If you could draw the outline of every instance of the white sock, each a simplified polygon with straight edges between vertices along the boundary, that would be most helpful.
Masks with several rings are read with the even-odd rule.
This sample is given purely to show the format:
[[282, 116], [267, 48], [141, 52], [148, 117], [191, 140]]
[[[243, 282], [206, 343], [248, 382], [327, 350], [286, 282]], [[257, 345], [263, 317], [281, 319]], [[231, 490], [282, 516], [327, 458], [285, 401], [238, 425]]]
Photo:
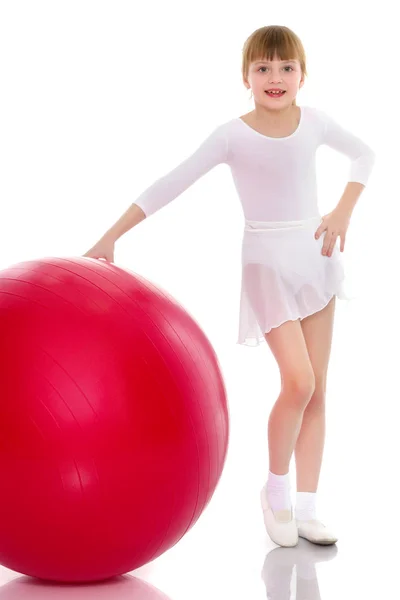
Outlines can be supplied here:
[[291, 508], [290, 484], [289, 473], [282, 475], [277, 475], [270, 472], [269, 473], [267, 484], [267, 494], [269, 505], [273, 511], [284, 510], [290, 510]]
[[297, 492], [296, 497], [296, 508], [295, 512], [296, 519], [301, 520], [311, 520], [316, 519], [316, 493], [312, 492]]

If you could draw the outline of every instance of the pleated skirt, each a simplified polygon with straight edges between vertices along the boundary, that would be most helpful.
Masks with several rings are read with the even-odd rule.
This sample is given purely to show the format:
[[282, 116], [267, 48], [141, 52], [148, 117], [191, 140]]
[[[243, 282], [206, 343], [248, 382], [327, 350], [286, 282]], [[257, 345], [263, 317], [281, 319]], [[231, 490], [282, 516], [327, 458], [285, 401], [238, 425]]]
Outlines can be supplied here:
[[316, 241], [315, 233], [322, 220], [320, 215], [305, 220], [269, 222], [245, 221], [242, 248], [242, 276], [239, 319], [239, 333], [237, 343], [250, 346], [256, 346], [265, 341], [265, 334], [289, 320], [302, 319], [324, 308], [333, 296], [348, 300], [344, 285], [345, 271], [339, 247], [339, 237], [330, 257], [321, 253], [326, 231]]

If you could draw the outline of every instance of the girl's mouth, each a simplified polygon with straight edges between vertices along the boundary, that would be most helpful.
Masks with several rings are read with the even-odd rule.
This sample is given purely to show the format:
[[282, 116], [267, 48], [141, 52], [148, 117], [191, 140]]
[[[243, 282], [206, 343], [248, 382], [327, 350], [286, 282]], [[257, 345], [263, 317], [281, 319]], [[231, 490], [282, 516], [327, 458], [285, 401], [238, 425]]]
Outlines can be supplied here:
[[269, 97], [278, 98], [282, 97], [284, 95], [285, 91], [276, 92], [266, 91], [266, 93]]

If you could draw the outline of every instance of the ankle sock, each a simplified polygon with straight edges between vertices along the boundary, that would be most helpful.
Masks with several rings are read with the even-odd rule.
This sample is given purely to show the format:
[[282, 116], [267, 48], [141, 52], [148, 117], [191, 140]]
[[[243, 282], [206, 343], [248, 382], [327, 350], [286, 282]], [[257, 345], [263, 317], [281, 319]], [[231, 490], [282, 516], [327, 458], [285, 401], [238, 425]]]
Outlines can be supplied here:
[[269, 474], [267, 484], [267, 494], [269, 505], [273, 511], [286, 510], [290, 510], [291, 508], [290, 484], [289, 473], [282, 475], [277, 475], [269, 471]]
[[296, 497], [296, 506], [295, 513], [296, 519], [301, 520], [311, 520], [316, 519], [316, 492], [297, 492]]

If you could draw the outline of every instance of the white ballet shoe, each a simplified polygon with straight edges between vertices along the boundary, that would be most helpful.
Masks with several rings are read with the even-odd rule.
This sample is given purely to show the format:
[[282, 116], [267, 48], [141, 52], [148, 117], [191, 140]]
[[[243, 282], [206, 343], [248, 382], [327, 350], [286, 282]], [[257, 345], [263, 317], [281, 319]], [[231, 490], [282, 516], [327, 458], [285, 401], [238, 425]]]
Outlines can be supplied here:
[[328, 545], [334, 544], [339, 540], [335, 535], [326, 528], [324, 524], [317, 520], [296, 520], [298, 529], [298, 533], [299, 537], [302, 537], [315, 544]]
[[277, 511], [272, 511], [269, 505], [267, 495], [266, 484], [261, 491], [261, 503], [263, 511], [265, 526], [268, 534], [272, 541], [280, 546], [287, 547], [295, 546], [298, 542], [298, 528], [293, 513], [293, 509]]

